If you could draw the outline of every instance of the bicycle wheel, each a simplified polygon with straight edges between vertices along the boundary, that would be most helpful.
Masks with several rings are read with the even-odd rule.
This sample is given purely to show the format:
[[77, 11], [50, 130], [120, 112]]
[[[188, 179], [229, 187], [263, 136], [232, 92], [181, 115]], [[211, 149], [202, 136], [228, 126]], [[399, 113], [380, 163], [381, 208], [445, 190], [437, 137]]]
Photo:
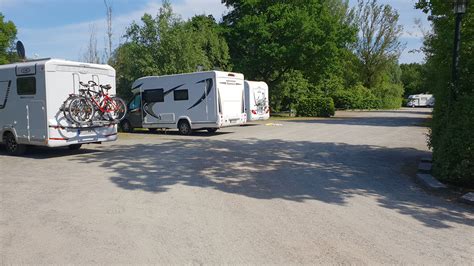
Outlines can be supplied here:
[[107, 102], [107, 108], [106, 112], [109, 116], [111, 120], [118, 120], [118, 121], [122, 120], [125, 116], [127, 109], [125, 102], [122, 99], [118, 97], [113, 97], [110, 99], [112, 100]]
[[78, 96], [71, 100], [69, 104], [68, 111], [70, 119], [76, 123], [81, 124], [83, 124], [91, 121], [94, 116], [95, 111], [94, 107], [90, 101], [85, 98], [81, 96]]
[[76, 122], [72, 120], [70, 116], [69, 110], [69, 106], [71, 102], [74, 98], [79, 97], [76, 95], [70, 95], [63, 103], [63, 104], [60, 110], [62, 110], [64, 118], [66, 118], [66, 120], [72, 123], [74, 123]]

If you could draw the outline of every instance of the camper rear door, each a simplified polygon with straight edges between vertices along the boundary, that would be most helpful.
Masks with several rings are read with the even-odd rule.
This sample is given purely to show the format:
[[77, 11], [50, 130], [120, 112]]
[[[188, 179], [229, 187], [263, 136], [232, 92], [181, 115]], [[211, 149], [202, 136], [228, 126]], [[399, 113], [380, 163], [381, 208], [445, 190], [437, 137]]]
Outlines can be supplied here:
[[15, 88], [14, 93], [18, 97], [19, 105], [18, 111], [20, 116], [15, 127], [18, 137], [24, 141], [33, 142], [44, 142], [47, 136], [46, 125], [47, 127], [46, 117], [45, 102], [44, 75], [39, 75], [38, 75], [37, 71], [35, 75], [31, 75], [17, 76], [15, 83]]

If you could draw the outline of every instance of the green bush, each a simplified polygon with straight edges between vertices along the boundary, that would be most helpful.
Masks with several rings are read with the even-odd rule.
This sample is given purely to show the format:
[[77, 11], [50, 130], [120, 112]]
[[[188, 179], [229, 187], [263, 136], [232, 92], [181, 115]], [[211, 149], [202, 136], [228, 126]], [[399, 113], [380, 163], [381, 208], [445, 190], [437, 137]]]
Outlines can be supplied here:
[[332, 95], [336, 108], [341, 109], [375, 109], [379, 108], [380, 102], [374, 94], [368, 89], [361, 85], [357, 85], [347, 90], [341, 90]]
[[298, 105], [297, 110], [297, 116], [318, 117], [329, 117], [335, 115], [335, 108], [334, 103], [332, 98], [328, 97], [313, 97], [307, 98], [301, 100]]
[[379, 108], [384, 109], [397, 109], [401, 107], [402, 103], [403, 96], [404, 90], [403, 86], [401, 84], [385, 83], [378, 87], [373, 89], [372, 92], [379, 100]]
[[457, 185], [466, 186], [474, 188], [474, 92], [469, 95], [464, 95], [459, 97], [457, 102], [448, 108], [447, 100], [438, 97], [433, 115], [432, 128], [430, 135], [430, 145], [433, 149], [434, 168], [434, 175], [444, 181]]
[[340, 90], [335, 92], [332, 96], [335, 106], [335, 108], [340, 109], [346, 110], [347, 109], [353, 109], [354, 103], [354, 95], [351, 91], [347, 90]]

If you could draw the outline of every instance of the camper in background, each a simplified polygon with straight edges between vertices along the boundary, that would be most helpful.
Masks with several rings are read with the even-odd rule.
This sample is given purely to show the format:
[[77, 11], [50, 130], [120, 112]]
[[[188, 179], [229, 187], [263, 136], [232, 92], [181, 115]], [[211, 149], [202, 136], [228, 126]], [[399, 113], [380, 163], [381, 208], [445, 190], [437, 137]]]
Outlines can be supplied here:
[[411, 95], [408, 97], [408, 101], [407, 106], [410, 107], [433, 107], [435, 103], [435, 99], [432, 94], [419, 94], [415, 95]]
[[135, 128], [147, 128], [152, 131], [161, 128], [177, 128], [182, 135], [189, 135], [194, 130], [204, 129], [211, 133], [216, 132], [219, 128], [244, 124], [247, 119], [244, 110], [244, 78], [242, 74], [217, 71], [209, 71], [184, 74], [144, 77], [135, 81], [132, 86], [133, 97], [128, 106], [128, 112], [121, 124], [122, 131], [131, 132]]
[[266, 120], [270, 118], [269, 101], [268, 86], [265, 82], [249, 81], [245, 81], [245, 108], [247, 116], [248, 121], [262, 120]]
[[67, 146], [71, 149], [79, 149], [84, 144], [117, 140], [117, 127], [113, 124], [109, 124], [81, 126], [74, 124], [64, 117], [62, 104], [70, 94], [77, 94], [80, 87], [79, 82], [87, 82], [91, 80], [101, 84], [110, 84], [112, 88], [109, 93], [115, 93], [115, 70], [107, 65], [90, 64], [53, 59], [43, 59], [0, 66], [0, 140], [6, 147], [8, 153], [16, 155], [22, 154], [28, 145], [33, 145], [53, 147]]

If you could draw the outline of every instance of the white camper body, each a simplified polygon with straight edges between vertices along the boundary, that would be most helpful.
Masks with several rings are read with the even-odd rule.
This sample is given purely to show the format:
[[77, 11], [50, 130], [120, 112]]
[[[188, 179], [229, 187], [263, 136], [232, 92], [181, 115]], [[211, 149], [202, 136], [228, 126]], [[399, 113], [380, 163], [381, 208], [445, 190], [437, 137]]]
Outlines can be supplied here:
[[430, 107], [434, 106], [435, 100], [435, 98], [430, 94], [417, 94], [415, 95], [410, 95], [408, 98], [408, 104], [407, 102], [408, 107]]
[[[244, 111], [244, 78], [242, 74], [217, 71], [209, 71], [184, 74], [144, 77], [137, 80], [132, 85], [134, 96], [128, 106], [129, 112], [121, 125], [130, 123], [132, 128], [139, 127], [152, 129], [157, 128], [178, 128], [182, 134], [188, 134], [197, 129], [206, 129], [213, 132], [219, 128], [244, 124], [247, 120]], [[188, 126], [188, 130], [182, 130], [181, 126]]]
[[266, 120], [270, 118], [269, 101], [268, 86], [265, 82], [249, 81], [245, 81], [245, 108], [247, 116], [248, 121], [262, 120]]
[[43, 59], [38, 60], [0, 66], [0, 141], [6, 140], [6, 136], [13, 135], [18, 145], [35, 145], [53, 147], [63, 146], [78, 147], [82, 144], [112, 141], [117, 140], [117, 125], [78, 127], [65, 119], [61, 110], [64, 101], [68, 98], [69, 94], [78, 93], [79, 81], [86, 82], [92, 79], [100, 84], [110, 84], [112, 88], [109, 93], [115, 94], [115, 71], [111, 66], [83, 63], [53, 59]]

